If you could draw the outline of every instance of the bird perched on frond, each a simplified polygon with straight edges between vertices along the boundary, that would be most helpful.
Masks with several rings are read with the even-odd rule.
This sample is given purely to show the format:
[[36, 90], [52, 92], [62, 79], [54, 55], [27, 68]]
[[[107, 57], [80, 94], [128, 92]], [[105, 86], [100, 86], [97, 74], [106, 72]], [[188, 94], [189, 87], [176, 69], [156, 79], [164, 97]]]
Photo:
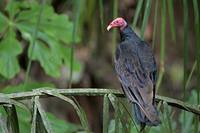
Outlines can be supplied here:
[[160, 124], [160, 120], [158, 115], [158, 111], [156, 110], [155, 101], [155, 97], [156, 75], [157, 69], [156, 64], [151, 47], [144, 41], [140, 39], [132, 29], [123, 18], [116, 18], [108, 25], [107, 29], [108, 31], [113, 28], [119, 28], [121, 38], [121, 42], [117, 47], [115, 55], [115, 69], [122, 87], [122, 89], [129, 100], [133, 105], [134, 113], [136, 121], [141, 125], [143, 131], [144, 125], [152, 126], [156, 126]]

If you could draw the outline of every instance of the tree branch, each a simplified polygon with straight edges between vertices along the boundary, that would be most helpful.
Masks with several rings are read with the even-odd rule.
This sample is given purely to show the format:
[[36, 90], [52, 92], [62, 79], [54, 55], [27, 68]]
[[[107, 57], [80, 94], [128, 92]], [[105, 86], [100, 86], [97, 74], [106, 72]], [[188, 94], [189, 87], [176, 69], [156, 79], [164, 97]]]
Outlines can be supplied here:
[[[2, 104], [7, 103], [5, 99], [20, 100], [30, 99], [35, 96], [46, 97], [53, 97], [49, 95], [47, 93], [55, 92], [67, 96], [103, 96], [103, 95], [111, 93], [117, 96], [118, 97], [125, 97], [124, 94], [117, 90], [113, 89], [92, 88], [80, 88], [66, 89], [46, 88], [48, 87], [44, 88], [39, 88], [32, 91], [27, 92], [23, 92], [7, 94], [0, 93], [0, 104]], [[176, 99], [163, 96], [156, 95], [156, 101], [159, 102], [167, 102], [168, 104], [168, 105], [182, 109], [186, 111], [191, 112], [195, 114], [200, 115], [200, 110], [198, 106], [199, 105], [192, 105]]]

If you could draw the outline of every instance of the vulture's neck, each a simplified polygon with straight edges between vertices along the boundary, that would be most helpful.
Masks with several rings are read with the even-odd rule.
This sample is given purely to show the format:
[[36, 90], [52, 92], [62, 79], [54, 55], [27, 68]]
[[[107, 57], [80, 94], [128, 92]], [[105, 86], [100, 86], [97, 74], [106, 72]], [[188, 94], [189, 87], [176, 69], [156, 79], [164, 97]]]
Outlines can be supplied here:
[[132, 29], [130, 26], [125, 27], [124, 29], [120, 31], [121, 41], [129, 40], [132, 41], [137, 42], [142, 41], [140, 39]]

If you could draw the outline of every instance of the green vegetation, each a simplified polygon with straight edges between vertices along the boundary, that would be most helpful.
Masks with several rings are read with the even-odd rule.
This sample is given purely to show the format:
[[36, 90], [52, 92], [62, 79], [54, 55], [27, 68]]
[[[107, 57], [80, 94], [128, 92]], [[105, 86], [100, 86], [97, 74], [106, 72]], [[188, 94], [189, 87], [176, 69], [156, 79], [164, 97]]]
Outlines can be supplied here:
[[[125, 132], [138, 133], [140, 128], [132, 117], [132, 113], [130, 105], [120, 92], [116, 90], [102, 89], [89, 90], [84, 83], [92, 83], [89, 85], [98, 88], [104, 87], [111, 88], [109, 84], [98, 83], [97, 77], [107, 80], [112, 79], [113, 85], [116, 81], [109, 77], [111, 75], [108, 70], [113, 69], [111, 61], [112, 56], [118, 41], [117, 29], [110, 36], [105, 32], [107, 23], [117, 16], [126, 17], [130, 24], [139, 34], [143, 39], [150, 40], [156, 53], [158, 68], [157, 88], [159, 95], [163, 95], [177, 98], [171, 99], [167, 97], [157, 96], [158, 106], [160, 116], [162, 124], [156, 127], [146, 127], [144, 133], [166, 133], [181, 132], [186, 133], [191, 132], [195, 133], [200, 132], [199, 113], [200, 91], [200, 29], [199, 4], [198, 0], [194, 0], [190, 1], [184, 0], [178, 2], [173, 0], [139, 0], [135, 2], [133, 7], [126, 6], [133, 3], [124, 4], [118, 0], [114, 0], [109, 2], [102, 0], [67, 0], [63, 1], [49, 0], [2, 0], [0, 3], [0, 89], [0, 133], [52, 133], [97, 132], [92, 122], [97, 121], [101, 121], [100, 128], [102, 133], [123, 133]], [[79, 122], [67, 122], [65, 116], [62, 121], [57, 115], [48, 110], [43, 102], [43, 95], [49, 97], [44, 99], [49, 99], [50, 96], [66, 102], [67, 109], [73, 110]], [[91, 108], [85, 108], [87, 102], [82, 103], [77, 95], [87, 97], [92, 95], [89, 100], [94, 102]], [[91, 109], [97, 112], [96, 105], [100, 106], [102, 102], [101, 118], [92, 113]], [[73, 86], [85, 88], [85, 92], [77, 92], [72, 90]], [[68, 88], [69, 94], [62, 93], [61, 87]], [[81, 48], [86, 48], [86, 57], [81, 54]], [[101, 97], [102, 99], [95, 103], [95, 97]], [[133, 12], [130, 19], [129, 8]], [[77, 54], [80, 57], [88, 59], [77, 59]], [[148, 39], [148, 33], [153, 36]], [[89, 62], [90, 58], [95, 61]], [[106, 69], [101, 69], [102, 65]], [[182, 110], [177, 111], [177, 107]], [[95, 71], [92, 74], [93, 67]], [[180, 99], [184, 102], [182, 102], [176, 99]], [[89, 81], [84, 82], [87, 78]], [[100, 63], [101, 67], [97, 67]], [[109, 63], [109, 67], [105, 66]]]
[[[51, 6], [44, 3], [40, 5], [36, 2], [22, 1], [24, 2], [17, 1], [13, 1], [9, 1], [5, 9], [5, 12], [8, 13], [8, 17], [1, 13], [0, 12], [1, 20], [0, 26], [1, 36], [3, 39], [0, 46], [1, 54], [0, 63], [1, 63], [0, 67], [0, 71], [1, 75], [8, 79], [12, 78], [19, 72], [20, 68], [17, 58], [17, 56], [23, 52], [22, 44], [17, 40], [16, 35], [16, 31], [20, 32], [21, 36], [24, 40], [28, 41], [29, 46], [28, 51], [28, 57], [30, 60], [28, 65], [30, 65], [31, 60], [37, 60], [41, 65], [47, 74], [53, 77], [60, 77], [60, 68], [62, 64], [63, 64], [69, 68], [70, 66], [70, 49], [66, 47], [73, 41], [72, 35], [73, 27], [73, 23], [69, 21], [68, 15], [60, 15], [56, 14]], [[80, 71], [80, 64], [76, 61], [74, 63], [74, 67], [73, 71]], [[29, 73], [30, 66], [28, 66], [27, 73]], [[78, 41], [78, 37], [76, 36], [75, 40]]]

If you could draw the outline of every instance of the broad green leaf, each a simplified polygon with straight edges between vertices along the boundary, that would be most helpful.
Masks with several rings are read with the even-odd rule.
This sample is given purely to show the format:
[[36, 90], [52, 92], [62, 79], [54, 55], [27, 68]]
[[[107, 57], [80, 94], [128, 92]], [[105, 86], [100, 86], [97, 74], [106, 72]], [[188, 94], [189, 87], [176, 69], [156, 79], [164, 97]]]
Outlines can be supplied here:
[[11, 29], [10, 29], [8, 33], [5, 35], [3, 39], [0, 43], [0, 55], [11, 55], [15, 56], [20, 54], [22, 52], [22, 48], [20, 42], [15, 38], [16, 36], [15, 31]]
[[[26, 8], [26, 10], [22, 10], [18, 15], [16, 19], [16, 22], [19, 23], [24, 22], [30, 24], [31, 24], [32, 22], [34, 28], [36, 26], [34, 26], [37, 22], [38, 18], [40, 12], [39, 11], [41, 7], [41, 2], [39, 5], [37, 1], [26, 1], [22, 2], [17, 2], [21, 4], [21, 7]], [[45, 20], [51, 17], [55, 14], [53, 8], [51, 6], [44, 4], [43, 7], [44, 5], [42, 13], [43, 15], [42, 14], [42, 19], [41, 21]]]
[[0, 57], [0, 74], [9, 79], [14, 77], [19, 71], [20, 70], [18, 62], [16, 57], [14, 56], [10, 56], [10, 57], [7, 55], [3, 55], [1, 56]]
[[[69, 70], [70, 66], [70, 48], [65, 45], [59, 43], [59, 42], [58, 38], [54, 38], [42, 32], [38, 32], [38, 38], [39, 38], [45, 42], [43, 42], [39, 41], [40, 44], [43, 44], [40, 46], [35, 46], [33, 52], [33, 56], [37, 56], [37, 58], [32, 57], [32, 59], [35, 59], [40, 61], [41, 65], [43, 64], [46, 72], [50, 75], [52, 71], [48, 69], [50, 68], [47, 67], [55, 66], [55, 67], [53, 71], [57, 72], [58, 75], [57, 76], [61, 73], [60, 72], [58, 69], [59, 66], [59, 69], [61, 64], [62, 58], [64, 62], [63, 65], [66, 66]], [[31, 35], [32, 32], [33, 34], [33, 29], [28, 25], [26, 23], [21, 24], [23, 23], [17, 25], [20, 30], [21, 30], [23, 34], [22, 35], [25, 39], [30, 41], [32, 40]], [[75, 75], [81, 71], [81, 67], [82, 65], [76, 60], [74, 60], [73, 70], [74, 72], [74, 76], [72, 77], [78, 77]], [[53, 56], [55, 63], [54, 65], [54, 62], [47, 62], [51, 64], [46, 64], [44, 63], [49, 59], [43, 60], [39, 57], [43, 57], [52, 58], [48, 56]], [[37, 40], [35, 45], [39, 45]], [[30, 46], [29, 50], [29, 54], [30, 54], [31, 48]], [[43, 53], [42, 50], [45, 49], [45, 50]], [[56, 68], [56, 66], [57, 62], [58, 64]], [[45, 44], [43, 43], [46, 42]], [[38, 49], [36, 49], [37, 47]], [[39, 51], [37, 50], [39, 49]]]
[[[68, 16], [64, 15], [55, 15], [50, 17], [52, 18], [49, 21], [45, 22], [42, 21], [41, 25], [40, 26], [41, 30], [45, 32], [47, 34], [52, 37], [58, 37], [59, 40], [64, 42], [67, 43], [71, 43], [72, 41], [72, 30], [73, 24], [69, 21]], [[76, 36], [76, 42], [78, 38]]]
[[7, 78], [12, 78], [18, 73], [20, 69], [18, 61], [16, 56], [20, 54], [22, 51], [22, 50], [21, 46], [19, 42], [15, 37], [16, 37], [15, 33], [11, 28], [8, 33], [4, 36], [4, 38], [0, 43], [0, 74]]
[[53, 77], [59, 77], [60, 75], [60, 67], [62, 63], [62, 60], [59, 59], [58, 56], [54, 55], [51, 51], [51, 49], [50, 49], [41, 41], [36, 41], [34, 46], [33, 48], [33, 52], [32, 57], [30, 57], [30, 52], [31, 54], [32, 47], [29, 47], [29, 58], [31, 58], [34, 60], [38, 60], [39, 61], [41, 65], [44, 69], [46, 73]]
[[[72, 41], [72, 30], [73, 24], [69, 21], [68, 16], [64, 15], [59, 15], [55, 14], [52, 8], [52, 7], [45, 5], [44, 7], [43, 14], [44, 14], [41, 20], [38, 31], [36, 43], [33, 49], [33, 55], [32, 59], [37, 60], [39, 61], [41, 65], [44, 69], [47, 74], [51, 76], [56, 77], [60, 76], [60, 70], [62, 63], [63, 59], [64, 61], [64, 65], [69, 68], [70, 64], [69, 65], [70, 59], [69, 52], [69, 47], [65, 47], [61, 42], [67, 43], [71, 43]], [[22, 36], [26, 39], [31, 42], [33, 41], [33, 37], [32, 39], [31, 36], [34, 32], [37, 19], [33, 18], [37, 18], [38, 14], [39, 5], [36, 3], [29, 7], [33, 9], [26, 11], [25, 11], [20, 14], [17, 19], [18, 23], [17, 22], [17, 26], [22, 33]], [[80, 72], [80, 66], [82, 65], [75, 60], [73, 71]], [[31, 58], [30, 55], [32, 47], [31, 45], [29, 48], [29, 58]], [[30, 12], [32, 15], [33, 19], [31, 19], [30, 18]], [[38, 39], [42, 40], [43, 41], [38, 41]], [[76, 36], [76, 40], [78, 39]]]
[[9, 13], [9, 18], [12, 19], [13, 19], [16, 14], [20, 11], [19, 6], [20, 6], [20, 2], [16, 0], [10, 0], [7, 5], [5, 10]]
[[[8, 25], [7, 24], [7, 19], [0, 11], [0, 32], [1, 32], [5, 30], [6, 29]], [[0, 34], [1, 34], [2, 33], [0, 33]]]
[[[42, 32], [54, 38], [57, 37], [56, 39], [57, 39], [66, 43], [71, 43], [72, 41], [72, 29], [73, 25], [71, 21], [70, 23], [68, 16], [66, 15], [60, 15], [56, 14], [51, 6], [45, 5], [44, 6], [41, 20], [39, 27], [39, 32]], [[35, 27], [39, 13], [40, 6], [38, 3], [34, 2], [32, 4], [28, 6], [30, 9], [31, 10], [26, 10], [20, 13], [16, 19], [17, 23], [18, 24], [22, 24], [26, 25], [32, 29], [32, 31]], [[78, 37], [78, 35], [76, 38], [77, 41]]]
[[[4, 34], [8, 36], [9, 35], [9, 39], [5, 35], [0, 43], [0, 54], [6, 53], [0, 57], [0, 69], [1, 67], [0, 74], [7, 78], [14, 78], [15, 74], [19, 72], [19, 67], [17, 59], [17, 55], [19, 55], [22, 51], [21, 47], [17, 41], [15, 34], [17, 29], [21, 34], [23, 39], [27, 40], [30, 43], [28, 52], [29, 58], [40, 62], [41, 65], [44, 69], [47, 74], [53, 77], [59, 77], [61, 72], [60, 73], [60, 68], [64, 66], [64, 67], [69, 68], [70, 59], [68, 55], [68, 49], [70, 49], [66, 44], [72, 43], [73, 39], [72, 37], [73, 23], [69, 19], [67, 15], [55, 13], [53, 7], [47, 4], [42, 4], [42, 13], [40, 12], [41, 6], [37, 1], [25, 1], [9, 0], [5, 11], [8, 15], [7, 14], [8, 18], [1, 13], [0, 14], [0, 32], [3, 31], [6, 27], [10, 30], [6, 30]], [[81, 68], [81, 64], [75, 59], [75, 64], [72, 70], [80, 74]], [[77, 35], [75, 38], [75, 42], [79, 41], [80, 39]], [[33, 57], [31, 53], [33, 44], [34, 42], [33, 53]], [[8, 34], [11, 30], [14, 35], [10, 35]], [[5, 68], [5, 64], [9, 64], [9, 66]], [[1, 45], [4, 41], [6, 45]], [[10, 42], [6, 41], [10, 40]], [[15, 50], [13, 51], [9, 50]], [[12, 54], [12, 56], [9, 55]]]

